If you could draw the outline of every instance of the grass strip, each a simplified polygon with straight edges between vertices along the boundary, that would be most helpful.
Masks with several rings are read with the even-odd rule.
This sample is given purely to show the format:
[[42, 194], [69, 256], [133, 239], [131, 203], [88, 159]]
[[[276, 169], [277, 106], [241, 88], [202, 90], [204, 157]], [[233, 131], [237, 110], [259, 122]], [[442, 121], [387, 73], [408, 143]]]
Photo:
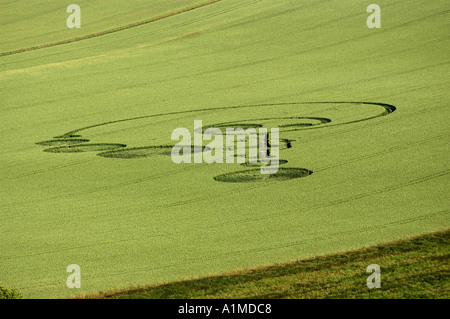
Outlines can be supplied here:
[[[152, 299], [191, 299], [195, 298], [234, 299], [273, 299], [277, 298], [314, 299], [332, 298], [337, 299], [373, 299], [445, 299], [449, 298], [449, 250], [450, 230], [445, 231], [362, 249], [267, 267], [235, 272], [227, 274], [124, 291], [86, 296], [83, 298]], [[381, 269], [381, 288], [368, 289], [366, 280], [370, 274], [365, 271], [370, 264], [378, 264]]]

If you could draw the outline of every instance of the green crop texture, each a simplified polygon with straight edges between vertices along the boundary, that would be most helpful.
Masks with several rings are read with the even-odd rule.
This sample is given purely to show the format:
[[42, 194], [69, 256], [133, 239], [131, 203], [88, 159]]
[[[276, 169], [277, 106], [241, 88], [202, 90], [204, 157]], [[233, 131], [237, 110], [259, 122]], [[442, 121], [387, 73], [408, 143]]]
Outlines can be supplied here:
[[[387, 244], [326, 256], [322, 256], [290, 263], [229, 273], [222, 275], [143, 288], [113, 293], [83, 296], [87, 298], [147, 299], [189, 299], [196, 298], [245, 299], [271, 299], [275, 298], [312, 299], [332, 298], [347, 299], [352, 298], [359, 299], [392, 298], [401, 299], [450, 298], [450, 276], [448, 271], [450, 231], [444, 231], [439, 233], [431, 234]], [[369, 289], [366, 284], [368, 275], [366, 268], [368, 264], [384, 265], [380, 270], [380, 287]]]
[[[368, 2], [360, 0], [271, 0], [77, 1], [81, 9], [81, 29], [69, 29], [66, 24], [68, 1], [0, 0], [0, 85], [1, 89], [0, 190], [0, 285], [20, 291], [24, 298], [64, 298], [173, 282], [299, 260], [368, 247], [449, 228], [449, 140], [450, 8], [447, 0], [378, 0], [381, 11], [381, 28], [367, 28]], [[273, 176], [262, 175], [257, 164], [247, 163], [174, 163], [171, 158], [171, 134], [175, 128], [187, 128], [193, 134], [194, 120], [202, 120], [203, 127], [224, 129], [234, 127], [279, 128], [280, 146], [280, 170]], [[67, 265], [80, 265], [81, 288], [67, 288]], [[193, 157], [202, 149], [192, 148]]]

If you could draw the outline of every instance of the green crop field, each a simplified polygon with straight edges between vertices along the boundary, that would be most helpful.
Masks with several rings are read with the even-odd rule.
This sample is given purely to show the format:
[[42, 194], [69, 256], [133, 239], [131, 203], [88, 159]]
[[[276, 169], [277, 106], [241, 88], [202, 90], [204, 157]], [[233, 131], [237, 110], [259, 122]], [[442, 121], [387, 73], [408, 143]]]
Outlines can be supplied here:
[[[229, 273], [222, 275], [147, 287], [131, 290], [84, 296], [84, 298], [139, 299], [192, 299], [196, 298], [209, 299], [272, 299], [276, 298], [291, 299], [315, 299], [330, 298], [384, 299], [388, 298], [407, 299], [450, 298], [450, 275], [448, 271], [448, 248], [450, 237], [450, 231], [445, 231], [368, 248], [326, 256], [322, 256], [290, 263]], [[382, 289], [368, 289], [365, 284], [367, 276], [366, 268], [369, 263], [383, 265], [381, 272]]]
[[[449, 229], [449, 139], [450, 7], [447, 0], [379, 0], [382, 28], [367, 28], [367, 0], [264, 0], [76, 1], [81, 9], [81, 28], [67, 28], [69, 1], [0, 0], [1, 169], [0, 174], [0, 286], [19, 290], [24, 298], [65, 298], [169, 283], [284, 263], [353, 250]], [[236, 163], [174, 163], [171, 157], [173, 130], [184, 127], [195, 136], [194, 120], [201, 120], [204, 128], [268, 128], [279, 128], [279, 171], [273, 175], [261, 174], [257, 163]], [[68, 265], [80, 265], [81, 288], [68, 289]], [[363, 271], [371, 263], [358, 260]], [[193, 147], [193, 158], [204, 150]], [[385, 256], [379, 262], [394, 263]]]

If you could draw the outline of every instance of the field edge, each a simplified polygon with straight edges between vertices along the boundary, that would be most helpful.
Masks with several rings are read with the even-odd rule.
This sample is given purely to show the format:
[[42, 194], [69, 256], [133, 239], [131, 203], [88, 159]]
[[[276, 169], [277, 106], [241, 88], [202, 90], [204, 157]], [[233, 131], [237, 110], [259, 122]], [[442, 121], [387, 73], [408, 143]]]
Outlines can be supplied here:
[[[283, 295], [271, 294], [253, 294], [245, 293], [245, 284], [253, 286], [256, 279], [262, 285], [265, 290], [273, 292], [277, 290], [273, 285], [264, 286], [264, 281], [276, 278], [282, 278], [288, 276], [285, 281], [298, 273], [311, 274], [331, 271], [331, 275], [324, 276], [331, 283], [336, 283], [337, 277], [333, 275], [333, 267], [341, 273], [343, 269], [348, 272], [347, 277], [354, 276], [354, 271], [349, 271], [362, 261], [361, 257], [366, 257], [372, 261], [367, 260], [362, 263], [369, 265], [374, 263], [374, 259], [390, 258], [398, 261], [404, 259], [411, 269], [411, 259], [420, 259], [416, 263], [423, 262], [423, 258], [439, 262], [443, 259], [443, 295], [437, 296], [429, 291], [415, 296], [416, 292], [401, 292], [389, 293], [394, 287], [388, 287], [388, 290], [374, 289], [370, 298], [414, 298], [426, 298], [437, 299], [450, 297], [450, 291], [449, 287], [450, 276], [445, 274], [448, 270], [448, 260], [450, 256], [446, 251], [446, 247], [450, 242], [450, 228], [431, 233], [413, 236], [377, 245], [352, 250], [266, 266], [255, 267], [202, 277], [146, 286], [74, 296], [73, 299], [142, 299], [194, 299], [198, 298], [225, 299], [265, 299], [278, 298], [283, 299], [298, 298], [311, 299], [334, 298], [344, 299], [351, 298], [367, 298], [358, 291], [354, 291], [359, 295], [344, 297], [348, 292], [346, 288], [341, 294], [333, 288], [332, 295], [330, 295], [329, 286], [324, 286], [323, 292], [311, 290], [306, 292], [301, 289]], [[425, 271], [422, 275], [430, 274], [435, 268], [426, 263], [418, 267]], [[372, 292], [366, 286], [365, 279], [371, 274], [362, 269], [363, 286], [360, 286], [367, 292]], [[228, 286], [228, 291], [238, 291], [236, 295], [222, 296]], [[200, 292], [213, 289], [216, 293], [205, 294]], [[223, 280], [222, 287], [226, 289], [221, 292], [221, 287], [216, 285]], [[425, 256], [416, 254], [424, 251], [429, 252]], [[391, 256], [385, 256], [382, 252], [392, 252]], [[413, 269], [414, 273], [409, 275], [415, 277], [419, 272]], [[381, 265], [382, 276], [385, 274]], [[239, 289], [244, 290], [244, 292], [239, 293]], [[300, 289], [302, 284], [297, 284]], [[439, 248], [435, 252], [433, 248]], [[425, 281], [430, 282], [426, 277]], [[442, 279], [438, 276], [437, 280]]]

